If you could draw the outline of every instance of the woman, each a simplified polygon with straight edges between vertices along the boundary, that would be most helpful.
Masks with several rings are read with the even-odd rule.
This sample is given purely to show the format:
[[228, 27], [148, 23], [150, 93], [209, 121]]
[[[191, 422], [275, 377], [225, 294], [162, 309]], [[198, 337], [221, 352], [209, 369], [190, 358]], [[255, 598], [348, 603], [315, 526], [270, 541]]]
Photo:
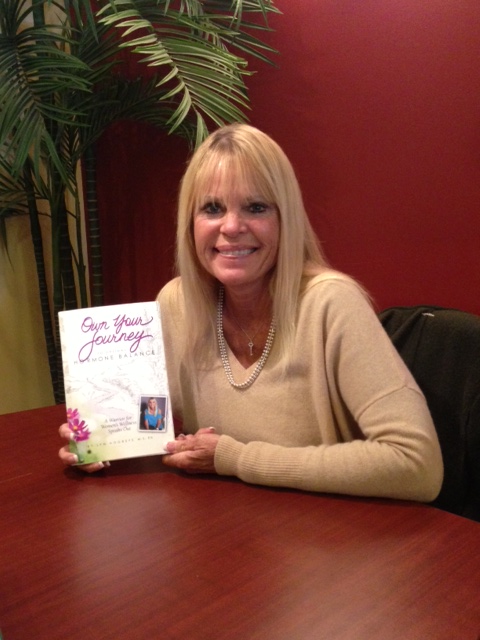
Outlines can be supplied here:
[[148, 399], [148, 404], [145, 410], [144, 415], [144, 428], [148, 430], [163, 430], [163, 415], [161, 411], [157, 408], [157, 402], [155, 398], [152, 397]]
[[[183, 423], [183, 433], [167, 447], [164, 464], [194, 472], [209, 472], [236, 476], [247, 482], [317, 491], [429, 501], [438, 496], [444, 471], [438, 441], [424, 398], [377, 319], [363, 290], [351, 278], [328, 267], [304, 210], [300, 191], [292, 166], [279, 146], [267, 135], [250, 126], [238, 124], [218, 129], [203, 143], [192, 158], [181, 184], [177, 234], [177, 264], [180, 277], [167, 284], [159, 294], [173, 412]], [[60, 455], [67, 464], [73, 461], [64, 448]]]

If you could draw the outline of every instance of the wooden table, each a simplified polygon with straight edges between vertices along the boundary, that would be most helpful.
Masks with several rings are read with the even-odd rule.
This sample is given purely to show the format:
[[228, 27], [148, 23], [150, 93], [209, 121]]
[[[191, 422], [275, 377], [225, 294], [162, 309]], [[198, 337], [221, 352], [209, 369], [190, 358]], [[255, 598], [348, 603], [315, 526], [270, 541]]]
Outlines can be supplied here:
[[399, 502], [319, 495], [245, 485], [234, 479], [184, 475], [163, 469], [159, 459], [147, 458], [113, 463], [109, 470], [91, 477], [62, 466], [56, 455], [60, 443], [56, 429], [65, 416], [62, 406], [0, 416], [0, 625], [4, 640], [221, 640], [478, 640], [480, 636], [480, 524], [426, 506]]

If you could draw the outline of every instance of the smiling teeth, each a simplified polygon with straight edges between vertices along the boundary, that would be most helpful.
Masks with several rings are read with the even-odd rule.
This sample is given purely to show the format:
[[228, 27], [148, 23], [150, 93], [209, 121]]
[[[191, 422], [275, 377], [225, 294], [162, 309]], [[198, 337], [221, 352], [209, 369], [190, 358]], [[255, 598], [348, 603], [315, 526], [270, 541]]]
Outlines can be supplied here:
[[238, 257], [239, 256], [245, 256], [250, 254], [254, 252], [254, 249], [247, 249], [243, 250], [239, 250], [219, 251], [221, 255]]

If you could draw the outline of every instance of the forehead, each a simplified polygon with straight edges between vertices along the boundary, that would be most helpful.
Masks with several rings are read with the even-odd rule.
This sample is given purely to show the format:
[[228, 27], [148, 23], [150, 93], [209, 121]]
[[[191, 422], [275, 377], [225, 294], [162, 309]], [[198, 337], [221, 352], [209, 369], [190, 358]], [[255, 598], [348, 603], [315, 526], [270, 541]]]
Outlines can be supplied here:
[[226, 197], [230, 196], [245, 197], [251, 195], [266, 197], [270, 200], [274, 199], [272, 189], [261, 172], [247, 165], [236, 157], [229, 156], [212, 159], [201, 168], [196, 177], [195, 192], [197, 202], [208, 196]]

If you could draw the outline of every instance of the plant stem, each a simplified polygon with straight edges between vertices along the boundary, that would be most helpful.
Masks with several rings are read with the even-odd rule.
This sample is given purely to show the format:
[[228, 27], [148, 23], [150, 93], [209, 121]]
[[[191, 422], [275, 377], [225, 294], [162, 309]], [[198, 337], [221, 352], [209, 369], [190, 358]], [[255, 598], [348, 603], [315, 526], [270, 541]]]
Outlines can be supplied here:
[[83, 159], [84, 164], [85, 186], [85, 203], [86, 215], [88, 218], [90, 261], [91, 271], [91, 284], [92, 306], [101, 306], [103, 303], [103, 275], [100, 236], [100, 226], [96, 186], [96, 158], [94, 145], [92, 144], [85, 148]]
[[25, 186], [25, 190], [29, 213], [30, 227], [35, 259], [41, 309], [45, 339], [51, 379], [55, 402], [58, 404], [63, 401], [64, 393], [63, 387], [59, 382], [57, 363], [57, 348], [53, 331], [50, 309], [44, 257], [42, 235], [34, 187], [33, 179], [30, 166], [26, 164], [23, 171]]

